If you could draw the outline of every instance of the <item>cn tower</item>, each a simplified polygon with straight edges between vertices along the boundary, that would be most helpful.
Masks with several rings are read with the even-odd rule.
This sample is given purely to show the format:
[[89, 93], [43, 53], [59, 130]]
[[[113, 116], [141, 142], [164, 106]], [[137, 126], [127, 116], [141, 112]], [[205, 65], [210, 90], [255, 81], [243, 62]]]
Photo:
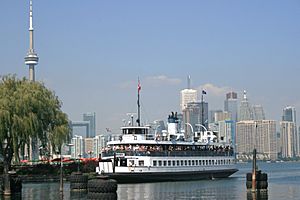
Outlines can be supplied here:
[[34, 51], [34, 47], [33, 26], [33, 15], [32, 4], [32, 0], [30, 0], [30, 5], [29, 22], [29, 39], [30, 37], [29, 49], [26, 57], [25, 58], [25, 64], [29, 66], [29, 80], [31, 81], [35, 81], [35, 71], [34, 69], [36, 64], [37, 66], [38, 62], [39, 59], [37, 55]]

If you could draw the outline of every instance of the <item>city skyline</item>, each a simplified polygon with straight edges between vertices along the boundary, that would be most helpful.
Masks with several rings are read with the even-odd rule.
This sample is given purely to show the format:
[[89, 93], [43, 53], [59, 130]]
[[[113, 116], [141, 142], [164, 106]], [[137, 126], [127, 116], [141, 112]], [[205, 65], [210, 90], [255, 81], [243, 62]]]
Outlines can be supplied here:
[[[84, 112], [97, 112], [97, 132], [109, 128], [117, 133], [127, 112], [136, 112], [137, 77], [140, 77], [142, 88], [141, 93], [142, 119], [151, 122], [156, 119], [166, 120], [170, 111], [180, 111], [180, 90], [186, 88], [186, 76], [192, 74], [192, 88], [197, 88], [199, 95], [203, 89], [207, 92], [204, 100], [209, 103], [209, 110], [222, 109], [226, 92], [235, 91], [241, 100], [243, 90], [247, 90], [249, 99], [252, 105], [259, 104], [263, 106], [267, 119], [280, 121], [283, 108], [289, 105], [300, 111], [300, 100], [299, 87], [296, 80], [300, 71], [299, 60], [300, 53], [299, 22], [298, 1], [290, 1], [286, 3], [279, 1], [224, 2], [192, 1], [185, 3], [178, 1], [152, 2], [141, 2], [137, 1], [112, 3], [113, 2], [92, 1], [88, 3], [55, 0], [50, 2], [34, 1], [35, 50], [39, 53], [39, 65], [36, 70], [36, 80], [45, 82], [46, 86], [54, 90], [63, 104], [63, 109], [71, 120], [78, 120]], [[0, 13], [1, 38], [0, 57], [2, 61], [0, 75], [15, 74], [19, 77], [28, 77], [28, 68], [24, 63], [24, 57], [28, 50], [28, 11], [29, 1], [3, 1], [0, 5], [4, 10]]]

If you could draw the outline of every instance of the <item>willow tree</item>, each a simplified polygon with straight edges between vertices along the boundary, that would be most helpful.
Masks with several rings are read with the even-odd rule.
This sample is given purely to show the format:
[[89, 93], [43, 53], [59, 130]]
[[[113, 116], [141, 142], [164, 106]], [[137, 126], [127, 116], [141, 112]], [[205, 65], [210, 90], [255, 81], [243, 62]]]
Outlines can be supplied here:
[[39, 82], [31, 82], [25, 79], [17, 79], [16, 76], [9, 75], [1, 77], [0, 84], [0, 153], [3, 157], [4, 173], [7, 173], [11, 167], [11, 163], [13, 159], [17, 161], [20, 159], [20, 154], [21, 150], [30, 145], [31, 139], [40, 141], [42, 146], [46, 146], [49, 144], [60, 153], [62, 144], [67, 141], [70, 134], [70, 130], [67, 115], [61, 111], [61, 103], [53, 91], [46, 88], [45, 85]]

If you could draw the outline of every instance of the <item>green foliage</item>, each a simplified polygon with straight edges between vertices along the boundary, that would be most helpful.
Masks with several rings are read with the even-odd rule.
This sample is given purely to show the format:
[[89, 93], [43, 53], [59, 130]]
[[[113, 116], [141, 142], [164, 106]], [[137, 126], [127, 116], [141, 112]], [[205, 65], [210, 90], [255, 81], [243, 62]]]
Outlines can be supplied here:
[[46, 164], [28, 165], [18, 166], [14, 166], [15, 170], [16, 170], [18, 175], [57, 175], [59, 174], [60, 166], [58, 165], [52, 165], [48, 163], [44, 163]]
[[[22, 165], [14, 166], [14, 168], [17, 172], [18, 175], [50, 175], [48, 176], [55, 175], [59, 175], [60, 173], [60, 168], [61, 166], [59, 162], [55, 164], [46, 163], [42, 163], [34, 165]], [[69, 175], [73, 172], [77, 172], [78, 168], [78, 164], [79, 164], [79, 168], [82, 173], [88, 173], [95, 174], [95, 170], [98, 165], [98, 162], [92, 161], [88, 161], [90, 162], [82, 163], [75, 162], [71, 163], [64, 163], [63, 167], [64, 175]]]
[[46, 88], [45, 85], [39, 82], [31, 82], [25, 79], [18, 79], [14, 76], [9, 75], [1, 77], [0, 84], [0, 144], [0, 153], [4, 158], [4, 165], [10, 165], [13, 157], [18, 161], [20, 150], [24, 149], [26, 144], [30, 145], [30, 139], [38, 139], [44, 147], [50, 142], [52, 147], [56, 150], [61, 150], [61, 146], [68, 138], [70, 134], [70, 130], [67, 115], [61, 111], [61, 103], [55, 93]]

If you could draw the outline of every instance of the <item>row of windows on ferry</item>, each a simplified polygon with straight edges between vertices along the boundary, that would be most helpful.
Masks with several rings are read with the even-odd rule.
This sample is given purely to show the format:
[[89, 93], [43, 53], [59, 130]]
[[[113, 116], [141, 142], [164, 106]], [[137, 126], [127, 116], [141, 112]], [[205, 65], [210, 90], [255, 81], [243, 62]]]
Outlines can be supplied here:
[[169, 161], [163, 160], [153, 160], [153, 166], [202, 166], [219, 165], [225, 165], [234, 164], [232, 163], [234, 162], [229, 159], [224, 159], [222, 160], [167, 160]]
[[133, 145], [129, 144], [127, 145], [118, 145], [108, 146], [104, 148], [102, 148], [102, 152], [112, 150], [116, 151], [117, 150], [121, 150], [132, 151], [130, 150], [139, 151], [187, 151], [207, 151], [222, 152], [226, 152], [234, 150], [230, 146], [226, 146], [204, 145], [197, 145], [193, 146], [177, 145], [137, 145], [139, 144]]

